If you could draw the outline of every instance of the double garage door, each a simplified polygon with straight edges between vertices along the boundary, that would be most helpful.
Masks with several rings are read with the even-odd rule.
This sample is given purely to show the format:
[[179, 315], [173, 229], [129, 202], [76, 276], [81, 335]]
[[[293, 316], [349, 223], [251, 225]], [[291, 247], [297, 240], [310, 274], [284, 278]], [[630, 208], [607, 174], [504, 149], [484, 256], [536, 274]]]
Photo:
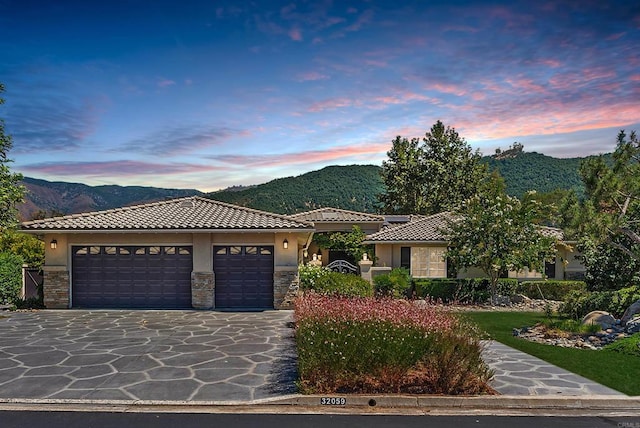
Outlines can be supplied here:
[[[76, 246], [72, 247], [72, 306], [90, 308], [191, 308], [191, 273], [193, 269], [193, 248], [189, 246]], [[215, 246], [214, 250], [215, 292], [215, 308], [273, 308], [273, 246]]]

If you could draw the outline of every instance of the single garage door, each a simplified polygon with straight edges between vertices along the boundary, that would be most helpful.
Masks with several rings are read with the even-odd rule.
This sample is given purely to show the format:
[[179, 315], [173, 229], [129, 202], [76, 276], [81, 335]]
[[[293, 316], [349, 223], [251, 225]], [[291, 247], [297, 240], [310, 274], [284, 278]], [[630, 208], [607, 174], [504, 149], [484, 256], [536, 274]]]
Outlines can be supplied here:
[[273, 308], [274, 246], [214, 246], [215, 297], [215, 308], [242, 308], [246, 309], [253, 308]]
[[191, 308], [191, 298], [192, 246], [73, 246], [72, 251], [72, 306], [91, 308]]

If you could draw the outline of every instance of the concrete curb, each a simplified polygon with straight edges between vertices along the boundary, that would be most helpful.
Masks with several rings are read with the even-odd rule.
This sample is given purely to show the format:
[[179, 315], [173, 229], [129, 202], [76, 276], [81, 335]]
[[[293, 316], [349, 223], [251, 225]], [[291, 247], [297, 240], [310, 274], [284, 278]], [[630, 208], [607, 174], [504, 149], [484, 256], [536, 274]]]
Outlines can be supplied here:
[[310, 395], [292, 395], [280, 397], [249, 401], [164, 401], [142, 400], [92, 400], [70, 399], [0, 399], [0, 410], [14, 409], [37, 410], [86, 411], [104, 410], [133, 412], [138, 411], [214, 412], [229, 409], [244, 411], [272, 413], [276, 409], [285, 413], [295, 413], [299, 411], [325, 412], [329, 413], [338, 412], [342, 413], [396, 409], [412, 410], [424, 412], [440, 411], [451, 412], [455, 411], [494, 414], [515, 411], [546, 411], [557, 412], [570, 411], [610, 412], [640, 414], [640, 397], [584, 396], [560, 397], [530, 396], [475, 396], [467, 397], [445, 396], [373, 395], [334, 395], [330, 396]]

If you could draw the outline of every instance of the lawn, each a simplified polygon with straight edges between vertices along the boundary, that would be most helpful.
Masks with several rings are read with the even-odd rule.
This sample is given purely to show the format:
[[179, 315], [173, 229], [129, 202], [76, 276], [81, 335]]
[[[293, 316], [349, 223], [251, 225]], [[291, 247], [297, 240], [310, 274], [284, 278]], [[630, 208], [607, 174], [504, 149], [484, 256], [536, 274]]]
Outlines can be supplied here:
[[632, 396], [640, 395], [640, 358], [605, 350], [598, 351], [569, 348], [539, 344], [512, 336], [512, 329], [531, 326], [544, 319], [544, 314], [528, 312], [470, 312], [463, 315], [475, 322], [493, 339], [570, 371]]

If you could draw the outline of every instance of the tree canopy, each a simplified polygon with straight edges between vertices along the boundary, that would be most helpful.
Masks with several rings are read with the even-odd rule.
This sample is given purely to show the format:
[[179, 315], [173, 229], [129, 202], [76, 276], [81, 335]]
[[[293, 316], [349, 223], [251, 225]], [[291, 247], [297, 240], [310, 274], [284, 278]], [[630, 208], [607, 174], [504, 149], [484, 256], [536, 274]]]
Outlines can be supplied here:
[[640, 143], [634, 131], [629, 135], [623, 130], [618, 133], [616, 149], [611, 157], [612, 162], [605, 156], [588, 158], [581, 163], [580, 173], [585, 189], [585, 198], [581, 201], [574, 193], [568, 196], [561, 210], [565, 227], [581, 240], [580, 247], [583, 251], [589, 286], [594, 289], [605, 289], [620, 288], [637, 281], [640, 264]]
[[[22, 202], [24, 198], [25, 188], [19, 183], [22, 179], [22, 175], [17, 173], [12, 173], [10, 167], [12, 160], [8, 158], [8, 153], [12, 147], [12, 140], [10, 136], [5, 134], [4, 120], [0, 118], [0, 231], [14, 225], [17, 221], [17, 215], [16, 204]], [[0, 83], [0, 95], [4, 90], [4, 85]], [[4, 104], [4, 99], [0, 97], [0, 105]]]
[[452, 209], [476, 193], [478, 184], [487, 175], [487, 167], [481, 161], [480, 152], [472, 150], [469, 144], [451, 127], [446, 127], [441, 121], [437, 121], [421, 140], [417, 138], [408, 139], [400, 136], [393, 140], [391, 150], [387, 152], [388, 158], [383, 164], [381, 174], [386, 190], [379, 197], [385, 213], [408, 214], [432, 214]]
[[496, 173], [487, 179], [479, 192], [467, 200], [455, 211], [452, 219], [449, 223], [447, 232], [450, 238], [449, 248], [446, 254], [447, 260], [458, 269], [474, 267], [480, 268], [489, 279], [493, 301], [495, 301], [498, 280], [505, 271], [520, 271], [525, 268], [539, 272], [544, 270], [544, 262], [555, 255], [555, 239], [544, 235], [536, 222], [540, 205], [534, 198], [528, 198], [523, 202], [516, 198], [506, 195], [503, 182]]

